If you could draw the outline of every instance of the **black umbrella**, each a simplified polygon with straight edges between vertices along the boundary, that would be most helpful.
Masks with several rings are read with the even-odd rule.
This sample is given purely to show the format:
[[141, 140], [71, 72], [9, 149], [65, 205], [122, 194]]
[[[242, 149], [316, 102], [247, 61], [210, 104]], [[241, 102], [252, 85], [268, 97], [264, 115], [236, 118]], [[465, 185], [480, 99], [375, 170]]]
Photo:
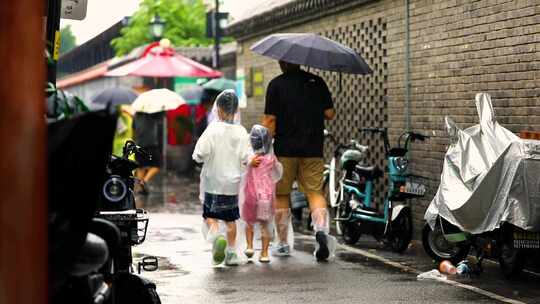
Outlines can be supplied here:
[[116, 87], [114, 88], [109, 88], [96, 95], [92, 100], [92, 103], [99, 105], [107, 105], [114, 106], [124, 104], [130, 104], [138, 97], [137, 93], [132, 90], [128, 88], [120, 87]]
[[282, 34], [273, 34], [255, 43], [250, 49], [254, 52], [269, 57], [287, 62], [311, 67], [323, 70], [354, 74], [367, 74], [372, 73], [371, 69], [361, 56], [352, 49], [339, 43], [324, 37], [311, 33], [286, 33]]

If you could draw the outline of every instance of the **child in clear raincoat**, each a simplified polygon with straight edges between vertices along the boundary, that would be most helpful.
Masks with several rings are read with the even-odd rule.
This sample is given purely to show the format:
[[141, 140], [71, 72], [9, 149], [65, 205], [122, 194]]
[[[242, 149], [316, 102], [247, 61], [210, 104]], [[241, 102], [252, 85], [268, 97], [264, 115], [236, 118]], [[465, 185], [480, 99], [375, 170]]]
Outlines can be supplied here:
[[273, 230], [272, 226], [275, 210], [276, 183], [281, 179], [283, 169], [273, 152], [272, 145], [272, 139], [268, 129], [260, 125], [254, 125], [251, 130], [250, 135], [250, 141], [253, 154], [250, 156], [250, 164], [247, 170], [244, 180], [242, 184], [240, 206], [241, 218], [246, 224], [246, 238], [247, 248], [244, 252], [247, 258], [252, 258], [254, 254], [253, 246], [254, 230], [254, 226], [259, 225], [261, 232], [262, 248], [259, 259], [260, 263], [267, 263], [270, 261], [268, 251]]
[[[236, 251], [237, 241], [237, 229], [236, 222], [240, 216], [238, 202], [238, 197], [241, 179], [245, 171], [250, 149], [249, 144], [249, 136], [245, 128], [233, 121], [238, 109], [238, 99], [233, 90], [226, 90], [217, 96], [214, 107], [217, 117], [205, 130], [197, 142], [192, 156], [195, 161], [203, 164], [201, 175], [201, 198], [203, 202], [203, 217], [205, 221], [206, 237], [212, 244], [212, 258], [215, 265], [223, 263], [228, 266], [239, 266], [240, 260]], [[222, 232], [220, 223], [225, 223], [226, 231]]]

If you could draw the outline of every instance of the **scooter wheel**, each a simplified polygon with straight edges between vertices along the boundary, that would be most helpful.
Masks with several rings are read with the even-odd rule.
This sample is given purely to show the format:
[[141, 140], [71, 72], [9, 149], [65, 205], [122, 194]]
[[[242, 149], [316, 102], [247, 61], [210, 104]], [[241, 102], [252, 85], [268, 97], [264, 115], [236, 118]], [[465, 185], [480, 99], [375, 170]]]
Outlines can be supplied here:
[[361, 232], [359, 228], [355, 223], [341, 222], [337, 222], [337, 225], [341, 231], [341, 237], [343, 241], [345, 244], [352, 245], [356, 244], [361, 236]]
[[501, 253], [499, 257], [499, 262], [501, 270], [504, 276], [508, 279], [515, 277], [519, 275], [523, 269], [525, 265], [525, 257], [522, 251], [513, 248], [506, 244], [501, 245]]
[[412, 217], [409, 210], [406, 209], [399, 213], [396, 219], [391, 222], [392, 228], [392, 232], [390, 238], [390, 244], [393, 251], [399, 253], [403, 253], [408, 247], [412, 239], [413, 228], [412, 223]]
[[438, 262], [445, 260], [448, 260], [455, 264], [458, 263], [466, 258], [470, 250], [470, 244], [466, 242], [456, 243], [451, 243], [446, 240], [439, 226], [436, 226], [435, 230], [432, 230], [430, 226], [426, 222], [422, 234], [422, 242], [425, 252], [433, 259]]

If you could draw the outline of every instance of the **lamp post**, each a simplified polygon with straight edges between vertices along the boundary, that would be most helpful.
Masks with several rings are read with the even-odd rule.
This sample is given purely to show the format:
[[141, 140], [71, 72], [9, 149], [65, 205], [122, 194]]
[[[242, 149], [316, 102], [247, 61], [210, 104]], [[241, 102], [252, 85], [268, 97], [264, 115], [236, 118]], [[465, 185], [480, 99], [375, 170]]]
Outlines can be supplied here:
[[219, 0], [215, 0], [215, 4], [214, 21], [213, 25], [214, 27], [214, 48], [213, 67], [217, 70], [220, 66], [220, 58], [219, 58], [221, 31], [220, 27], [219, 10]]
[[[152, 19], [149, 25], [149, 29], [151, 34], [154, 41], [155, 42], [157, 42], [161, 40], [163, 36], [165, 27], [165, 21], [161, 19], [161, 18], [157, 12]], [[156, 87], [159, 87], [160, 85], [164, 87], [165, 85], [165, 81], [161, 82], [157, 79], [156, 80]]]
[[[165, 25], [165, 21], [161, 19], [161, 17], [156, 13], [154, 17], [150, 23], [150, 31], [155, 42], [160, 41], [163, 36]], [[163, 128], [162, 149], [161, 154], [162, 152], [162, 167], [166, 177], [167, 167], [167, 117], [164, 113], [163, 118]], [[164, 79], [161, 81], [159, 81], [159, 78], [156, 78], [156, 87], [167, 87], [168, 82]], [[167, 194], [166, 185], [166, 180], [162, 180], [165, 192]]]
[[207, 12], [206, 17], [206, 37], [214, 39], [214, 47], [212, 60], [214, 69], [219, 69], [220, 65], [219, 51], [220, 49], [220, 41], [223, 35], [223, 30], [226, 25], [229, 14], [225, 12], [220, 12], [220, 0], [215, 0], [215, 4], [213, 9]]
[[163, 36], [165, 25], [165, 23], [157, 13], [156, 14], [150, 23], [150, 29], [152, 36], [154, 39], [154, 41], [159, 41]]

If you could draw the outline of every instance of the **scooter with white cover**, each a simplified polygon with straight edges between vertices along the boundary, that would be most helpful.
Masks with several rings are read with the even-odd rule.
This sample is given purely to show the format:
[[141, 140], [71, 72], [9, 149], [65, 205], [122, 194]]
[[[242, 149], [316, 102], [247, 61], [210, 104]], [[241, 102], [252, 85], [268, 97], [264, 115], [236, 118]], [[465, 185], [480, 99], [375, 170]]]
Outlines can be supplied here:
[[439, 188], [425, 214], [426, 224], [423, 230], [423, 243], [426, 253], [437, 261], [450, 260], [456, 263], [464, 259], [469, 254], [470, 248], [474, 248], [480, 264], [484, 258], [498, 259], [503, 274], [508, 278], [520, 273], [524, 267], [527, 257], [540, 257], [540, 183], [538, 179], [540, 172], [540, 141], [521, 139], [497, 123], [490, 97], [487, 93], [478, 93], [476, 97], [476, 105], [480, 121], [478, 125], [462, 130], [447, 116], [445, 123], [451, 142], [445, 157]]

